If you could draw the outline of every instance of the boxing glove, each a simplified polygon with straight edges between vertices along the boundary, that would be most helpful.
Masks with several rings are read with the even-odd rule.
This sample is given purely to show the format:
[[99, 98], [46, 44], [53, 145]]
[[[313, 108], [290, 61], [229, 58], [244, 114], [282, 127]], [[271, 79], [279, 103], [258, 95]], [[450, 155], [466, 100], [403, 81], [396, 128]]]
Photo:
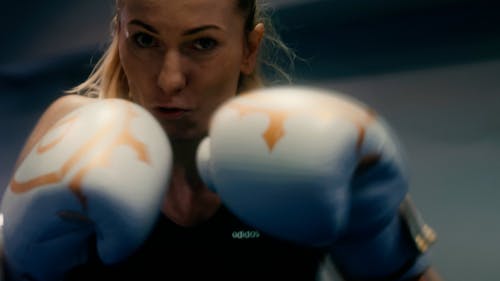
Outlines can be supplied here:
[[[404, 230], [399, 215], [399, 207], [408, 192], [408, 178], [400, 145], [387, 123], [364, 104], [340, 93], [317, 88], [282, 86], [255, 90], [240, 95], [221, 105], [212, 117], [208, 137], [201, 142], [197, 154], [197, 165], [201, 177], [207, 185], [219, 195], [223, 203], [236, 215], [259, 230], [275, 237], [306, 245], [329, 248], [334, 258], [347, 261], [339, 264], [344, 275], [365, 278], [385, 276], [398, 270], [410, 259], [419, 254]], [[367, 259], [349, 256], [343, 257], [348, 240], [364, 242], [366, 253], [357, 248], [356, 255], [369, 255]], [[360, 270], [362, 274], [351, 273], [358, 266], [364, 266], [361, 262], [372, 262], [371, 267], [382, 266], [374, 272]], [[390, 239], [384, 249], [377, 239]], [[342, 242], [344, 246], [339, 252], [335, 245]], [[382, 263], [378, 258], [385, 258]]]
[[[124, 100], [114, 99], [106, 99], [96, 101], [70, 112], [49, 129], [18, 167], [2, 198], [1, 211], [4, 216], [4, 254], [10, 274], [23, 280], [61, 280], [66, 272], [75, 266], [85, 262], [91, 248], [96, 248], [100, 259], [105, 263], [115, 263], [129, 256], [146, 238], [160, 212], [161, 203], [169, 181], [172, 156], [169, 140], [156, 119], [140, 106]], [[96, 245], [90, 244], [95, 239]]]

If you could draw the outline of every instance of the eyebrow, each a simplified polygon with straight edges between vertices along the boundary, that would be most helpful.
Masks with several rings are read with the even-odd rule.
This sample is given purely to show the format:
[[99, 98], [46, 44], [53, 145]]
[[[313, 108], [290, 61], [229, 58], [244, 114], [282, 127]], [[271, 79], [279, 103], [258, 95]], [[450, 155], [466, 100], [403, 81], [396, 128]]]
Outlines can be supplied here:
[[145, 29], [153, 33], [154, 33], [158, 34], [159, 32], [153, 27], [152, 26], [145, 23], [141, 21], [137, 20], [134, 19], [129, 22], [129, 25], [137, 25], [144, 28]]
[[207, 30], [211, 29], [222, 30], [222, 28], [216, 25], [206, 25], [191, 29], [183, 33], [183, 35], [191, 35]]
[[[188, 30], [183, 33], [184, 36], [191, 35], [210, 29], [222, 30], [222, 28], [216, 25], [205, 25], [191, 29]], [[139, 20], [132, 20], [128, 23], [132, 25], [137, 25], [153, 33], [154, 33], [158, 34], [159, 32], [153, 27]]]

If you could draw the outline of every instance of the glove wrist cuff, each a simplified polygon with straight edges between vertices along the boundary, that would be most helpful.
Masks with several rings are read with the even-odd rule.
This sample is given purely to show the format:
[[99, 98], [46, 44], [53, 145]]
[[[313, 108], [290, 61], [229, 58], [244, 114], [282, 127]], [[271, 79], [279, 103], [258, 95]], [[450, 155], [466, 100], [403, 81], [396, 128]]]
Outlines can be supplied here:
[[341, 240], [334, 244], [330, 252], [334, 261], [336, 261], [337, 268], [346, 280], [387, 280], [402, 281], [406, 278], [424, 271], [429, 266], [427, 258], [417, 248], [402, 217], [397, 215], [380, 231], [371, 236], [353, 240]]

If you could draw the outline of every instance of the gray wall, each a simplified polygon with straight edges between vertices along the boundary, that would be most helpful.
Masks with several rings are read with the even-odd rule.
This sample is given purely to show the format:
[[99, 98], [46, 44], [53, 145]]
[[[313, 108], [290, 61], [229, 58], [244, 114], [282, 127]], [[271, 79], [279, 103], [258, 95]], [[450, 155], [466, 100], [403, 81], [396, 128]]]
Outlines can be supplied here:
[[432, 250], [432, 259], [446, 280], [500, 280], [500, 271], [497, 264], [500, 259], [500, 218], [500, 124], [500, 59], [484, 62], [386, 74], [335, 80], [324, 83], [327, 87], [350, 94], [369, 104], [388, 120], [400, 137], [406, 150], [411, 176], [410, 189], [416, 203], [427, 221], [438, 233], [438, 240]]

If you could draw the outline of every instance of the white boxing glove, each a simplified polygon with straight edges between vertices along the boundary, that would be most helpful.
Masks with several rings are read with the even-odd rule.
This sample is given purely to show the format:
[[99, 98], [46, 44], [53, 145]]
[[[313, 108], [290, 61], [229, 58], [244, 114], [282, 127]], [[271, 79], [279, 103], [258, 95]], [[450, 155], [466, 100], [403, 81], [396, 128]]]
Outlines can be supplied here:
[[[381, 156], [380, 148], [388, 137], [380, 134], [367, 138], [367, 131], [380, 131], [376, 116], [363, 105], [347, 97], [317, 89], [301, 87], [277, 87], [256, 90], [239, 96], [223, 104], [211, 119], [209, 136], [201, 143], [198, 153], [198, 167], [203, 180], [216, 191], [228, 207], [247, 222], [270, 234], [289, 240], [310, 245], [324, 246], [332, 243], [346, 226], [350, 205], [351, 194], [350, 185], [352, 177], [360, 163], [375, 161]], [[407, 190], [403, 189], [402, 195], [394, 201], [401, 200]], [[392, 208], [396, 207], [400, 202], [394, 202]]]
[[[413, 262], [420, 254], [410, 237], [399, 214], [399, 207], [408, 192], [408, 182], [405, 164], [397, 138], [381, 117], [358, 101], [336, 92], [317, 88], [283, 86], [254, 90], [236, 97], [221, 105], [211, 120], [209, 135], [199, 146], [197, 160], [199, 172], [204, 182], [218, 194], [225, 205], [239, 218], [256, 228], [275, 237], [306, 245], [329, 248], [332, 256], [344, 275], [355, 280], [378, 280], [412, 266]], [[363, 245], [356, 248], [351, 245]]]
[[[104, 263], [114, 263], [124, 259], [140, 246], [150, 232], [157, 217], [170, 178], [172, 155], [169, 141], [164, 131], [151, 114], [141, 107], [128, 101], [116, 99], [105, 99], [96, 101], [75, 110], [58, 121], [38, 142], [17, 169], [2, 198], [1, 211], [4, 216], [4, 252], [9, 271], [15, 278], [44, 281], [53, 281], [62, 279], [65, 273], [74, 267], [85, 262], [91, 247], [96, 247], [99, 256]], [[97, 245], [90, 245], [92, 234], [97, 236]]]

